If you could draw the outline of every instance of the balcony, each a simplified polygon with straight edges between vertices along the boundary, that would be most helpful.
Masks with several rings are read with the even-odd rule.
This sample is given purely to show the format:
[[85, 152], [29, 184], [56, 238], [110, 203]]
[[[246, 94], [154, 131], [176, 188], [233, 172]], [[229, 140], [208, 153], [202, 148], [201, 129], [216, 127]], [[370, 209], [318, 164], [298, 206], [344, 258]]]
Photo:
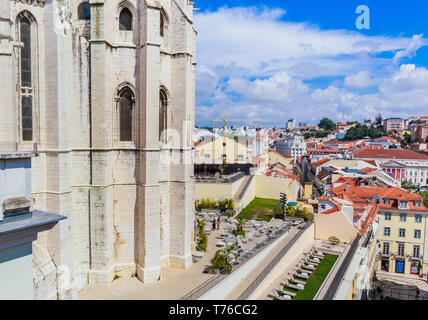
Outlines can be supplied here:
[[379, 251], [378, 254], [378, 255], [382, 257], [387, 258], [391, 257], [391, 253], [387, 252], [389, 253], [384, 253], [383, 251]]

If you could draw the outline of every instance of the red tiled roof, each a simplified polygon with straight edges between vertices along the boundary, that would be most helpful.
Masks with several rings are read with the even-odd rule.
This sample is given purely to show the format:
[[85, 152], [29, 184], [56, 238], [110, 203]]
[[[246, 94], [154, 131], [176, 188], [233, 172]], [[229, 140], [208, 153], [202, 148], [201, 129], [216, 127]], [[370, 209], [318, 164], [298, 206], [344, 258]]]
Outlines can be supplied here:
[[383, 159], [400, 159], [423, 160], [428, 160], [428, 156], [416, 152], [411, 150], [405, 149], [382, 149], [378, 150], [370, 149], [363, 149], [357, 150], [354, 154], [354, 158]]
[[322, 179], [326, 178], [328, 175], [326, 173], [322, 172], [321, 171], [318, 175], [319, 178]]
[[393, 138], [388, 136], [383, 136], [385, 137], [379, 137], [373, 140], [391, 140], [395, 141], [397, 140]]
[[365, 161], [367, 163], [372, 164], [370, 165], [376, 166], [376, 162], [373, 160], [362, 160]]
[[367, 167], [362, 169], [361, 170], [361, 171], [366, 173], [368, 174], [376, 171], [376, 169]]
[[324, 164], [330, 161], [330, 159], [324, 159], [320, 160], [314, 163], [315, 165], [319, 166]]
[[204, 141], [198, 141], [200, 142], [196, 142], [195, 141], [194, 146], [197, 147], [204, 144], [209, 143]]

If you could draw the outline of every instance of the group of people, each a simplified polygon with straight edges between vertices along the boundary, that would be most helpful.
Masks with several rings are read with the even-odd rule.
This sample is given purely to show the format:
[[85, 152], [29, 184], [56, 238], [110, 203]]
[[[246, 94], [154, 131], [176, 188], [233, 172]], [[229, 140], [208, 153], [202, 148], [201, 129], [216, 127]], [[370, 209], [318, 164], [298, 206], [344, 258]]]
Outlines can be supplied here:
[[216, 218], [218, 219], [215, 218], [213, 219], [212, 224], [212, 229], [215, 230], [217, 229], [218, 231], [220, 228], [220, 217]]

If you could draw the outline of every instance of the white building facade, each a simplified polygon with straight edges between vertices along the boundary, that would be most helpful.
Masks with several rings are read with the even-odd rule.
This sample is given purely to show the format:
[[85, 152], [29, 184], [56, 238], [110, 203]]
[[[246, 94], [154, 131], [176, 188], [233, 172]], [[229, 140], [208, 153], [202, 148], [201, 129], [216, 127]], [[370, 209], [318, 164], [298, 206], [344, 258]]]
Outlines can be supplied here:
[[292, 157], [293, 161], [296, 161], [298, 157], [305, 155], [307, 152], [307, 146], [303, 136], [296, 135], [292, 137], [287, 137], [285, 141], [283, 142], [279, 142], [275, 144], [275, 150], [283, 155]]

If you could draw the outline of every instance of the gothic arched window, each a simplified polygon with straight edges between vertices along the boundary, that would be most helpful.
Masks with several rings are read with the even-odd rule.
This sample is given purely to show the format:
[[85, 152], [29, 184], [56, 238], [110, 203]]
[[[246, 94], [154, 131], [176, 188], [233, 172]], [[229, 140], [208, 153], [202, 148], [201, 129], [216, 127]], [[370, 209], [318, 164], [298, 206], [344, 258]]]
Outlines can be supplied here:
[[132, 29], [132, 21], [133, 19], [131, 11], [127, 8], [125, 8], [120, 12], [119, 21], [119, 28], [120, 30], [131, 31]]
[[32, 23], [30, 19], [26, 14], [22, 14], [18, 21], [19, 23], [19, 40], [23, 43], [23, 47], [20, 50], [20, 59], [19, 63], [21, 96], [21, 131], [23, 141], [33, 141], [33, 111], [34, 95], [33, 72], [33, 54]]
[[160, 36], [163, 37], [164, 37], [164, 27], [165, 23], [164, 20], [164, 16], [162, 12], [160, 12]]
[[164, 143], [167, 143], [166, 131], [167, 129], [167, 113], [168, 101], [166, 92], [162, 89], [160, 90], [159, 111], [159, 140]]
[[120, 141], [132, 141], [132, 127], [133, 117], [134, 95], [131, 89], [126, 87], [120, 91], [118, 101], [120, 118], [119, 116], [120, 128]]
[[84, 2], [80, 4], [78, 8], [78, 19], [83, 20], [89, 20], [90, 18], [90, 6], [89, 2]]

